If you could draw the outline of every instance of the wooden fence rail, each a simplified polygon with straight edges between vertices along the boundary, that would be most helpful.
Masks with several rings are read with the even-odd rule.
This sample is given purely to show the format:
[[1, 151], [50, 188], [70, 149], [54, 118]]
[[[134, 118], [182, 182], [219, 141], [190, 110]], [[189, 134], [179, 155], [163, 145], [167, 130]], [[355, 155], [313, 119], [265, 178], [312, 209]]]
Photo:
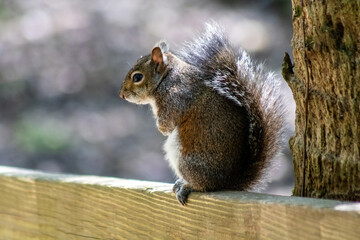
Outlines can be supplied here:
[[192, 193], [188, 205], [184, 207], [177, 203], [170, 184], [103, 177], [53, 174], [0, 166], [0, 239], [65, 239], [210, 239], [350, 239], [360, 239], [360, 213], [359, 204], [343, 203], [338, 201], [291, 197], [285, 197], [245, 192]]

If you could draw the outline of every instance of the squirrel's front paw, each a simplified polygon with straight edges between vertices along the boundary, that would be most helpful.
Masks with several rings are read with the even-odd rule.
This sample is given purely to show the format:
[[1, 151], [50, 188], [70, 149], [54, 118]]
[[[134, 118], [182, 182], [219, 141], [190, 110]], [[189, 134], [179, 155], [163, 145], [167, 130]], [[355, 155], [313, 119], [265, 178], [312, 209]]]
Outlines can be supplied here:
[[185, 205], [187, 201], [187, 199], [189, 195], [192, 191], [192, 189], [188, 183], [187, 183], [182, 179], [178, 179], [175, 183], [173, 187], [173, 191], [176, 195], [176, 197], [180, 204]]
[[165, 124], [165, 122], [160, 120], [157, 120], [156, 123], [158, 130], [165, 136], [166, 136], [170, 135], [175, 128], [176, 127], [172, 124]]
[[170, 135], [171, 131], [168, 131], [170, 130], [162, 126], [158, 126], [158, 130], [165, 136], [166, 136]]

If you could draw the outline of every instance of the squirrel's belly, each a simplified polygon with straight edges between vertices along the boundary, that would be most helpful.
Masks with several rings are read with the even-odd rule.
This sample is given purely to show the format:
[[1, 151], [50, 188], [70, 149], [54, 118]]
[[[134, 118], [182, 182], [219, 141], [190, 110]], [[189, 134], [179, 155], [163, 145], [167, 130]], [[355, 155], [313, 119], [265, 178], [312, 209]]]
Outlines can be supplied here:
[[165, 157], [169, 163], [170, 166], [179, 178], [182, 178], [181, 174], [179, 170], [179, 163], [182, 156], [181, 157], [182, 146], [180, 140], [179, 142], [178, 130], [177, 126], [168, 137], [164, 145]]

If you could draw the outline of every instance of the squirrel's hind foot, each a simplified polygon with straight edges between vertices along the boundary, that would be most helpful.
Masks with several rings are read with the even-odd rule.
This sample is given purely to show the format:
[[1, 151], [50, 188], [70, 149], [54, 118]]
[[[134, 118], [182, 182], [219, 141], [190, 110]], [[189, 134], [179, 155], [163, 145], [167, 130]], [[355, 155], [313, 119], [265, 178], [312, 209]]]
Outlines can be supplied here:
[[173, 187], [173, 191], [176, 195], [176, 197], [180, 204], [184, 205], [182, 206], [186, 205], [187, 201], [189, 195], [193, 190], [187, 182], [182, 179], [178, 179], [175, 183]]

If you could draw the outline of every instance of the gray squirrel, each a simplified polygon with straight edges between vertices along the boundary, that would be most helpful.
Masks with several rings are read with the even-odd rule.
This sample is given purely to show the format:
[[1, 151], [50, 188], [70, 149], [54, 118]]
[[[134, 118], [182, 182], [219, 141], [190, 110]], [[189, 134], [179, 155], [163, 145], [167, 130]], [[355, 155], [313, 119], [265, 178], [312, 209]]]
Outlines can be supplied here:
[[182, 205], [186, 204], [189, 194], [194, 191], [202, 192], [224, 190], [251, 190], [261, 183], [274, 156], [278, 153], [282, 146], [282, 137], [284, 126], [284, 109], [281, 97], [278, 92], [279, 82], [272, 73], [265, 73], [261, 64], [255, 65], [244, 50], [235, 51], [230, 45], [222, 29], [216, 24], [206, 24], [206, 31], [192, 42], [185, 43], [183, 48], [175, 52], [170, 52], [165, 42], [158, 43], [152, 50], [151, 54], [141, 57], [127, 74], [120, 91], [120, 97], [130, 102], [138, 104], [150, 104], [159, 131], [168, 138], [164, 145], [167, 160], [179, 179], [174, 184], [173, 190], [177, 199]]

